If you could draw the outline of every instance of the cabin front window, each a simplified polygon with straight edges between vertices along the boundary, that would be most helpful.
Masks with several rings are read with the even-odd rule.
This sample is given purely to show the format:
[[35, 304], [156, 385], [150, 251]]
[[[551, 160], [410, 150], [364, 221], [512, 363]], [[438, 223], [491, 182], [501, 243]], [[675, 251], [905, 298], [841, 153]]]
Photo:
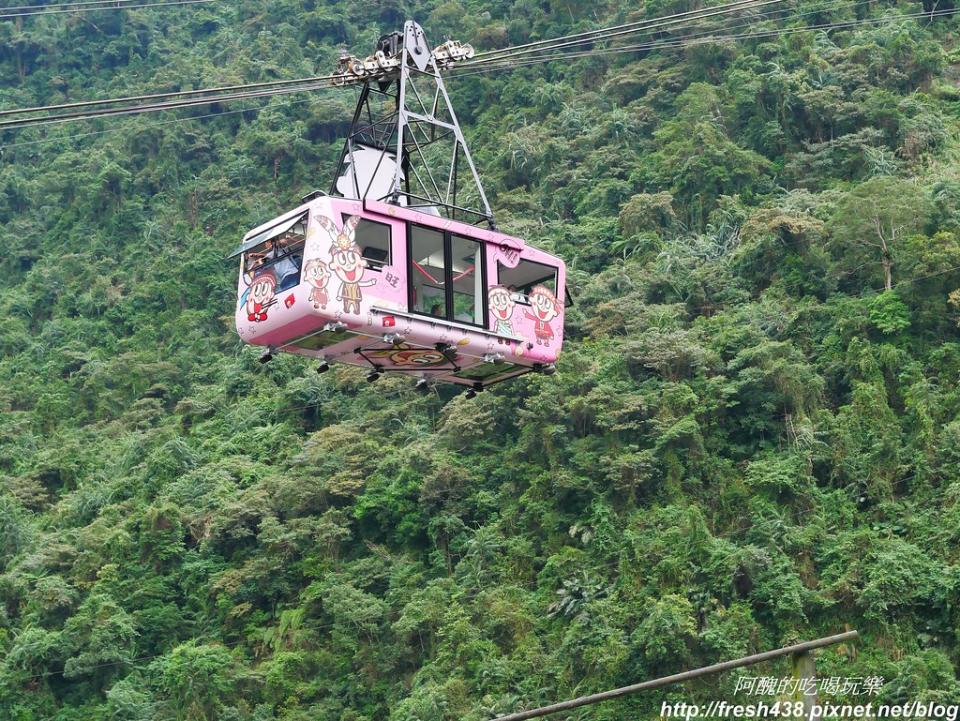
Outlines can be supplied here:
[[484, 288], [485, 278], [481, 243], [468, 238], [411, 224], [409, 235], [409, 309], [416, 313], [446, 320], [486, 327], [486, 309]]
[[244, 244], [249, 247], [244, 256], [244, 269], [247, 276], [259, 277], [270, 274], [275, 282], [276, 293], [297, 285], [300, 281], [303, 253], [306, 236], [307, 214], [305, 213], [264, 231]]
[[543, 286], [555, 296], [557, 289], [557, 268], [547, 265], [527, 260], [520, 260], [515, 268], [510, 268], [502, 263], [498, 263], [498, 283], [507, 288], [516, 302], [526, 305], [530, 305], [529, 297], [536, 286]]

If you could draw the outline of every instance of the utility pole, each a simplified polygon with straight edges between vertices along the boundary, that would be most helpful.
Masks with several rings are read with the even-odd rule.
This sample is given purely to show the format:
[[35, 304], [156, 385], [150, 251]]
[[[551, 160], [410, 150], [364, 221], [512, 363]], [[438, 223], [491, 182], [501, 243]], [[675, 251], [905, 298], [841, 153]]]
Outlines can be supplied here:
[[[690, 680], [787, 656], [794, 656], [794, 669], [800, 668], [802, 673], [813, 673], [812, 650], [854, 640], [858, 637], [858, 632], [854, 630], [843, 633], [748, 656], [639, 683], [624, 687], [561, 702], [547, 706], [498, 717], [493, 721], [523, 721], [606, 701], [628, 695]], [[813, 700], [811, 699], [805, 709], [812, 710]], [[809, 699], [804, 699], [805, 705]]]

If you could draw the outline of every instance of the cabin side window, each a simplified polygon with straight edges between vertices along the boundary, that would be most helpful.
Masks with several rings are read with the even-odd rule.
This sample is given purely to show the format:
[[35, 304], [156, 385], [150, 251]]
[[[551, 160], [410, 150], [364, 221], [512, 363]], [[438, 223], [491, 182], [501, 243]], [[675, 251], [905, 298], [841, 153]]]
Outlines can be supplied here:
[[[392, 265], [391, 232], [390, 225], [365, 219], [361, 219], [355, 228], [355, 244], [360, 248], [361, 254], [365, 261], [367, 268], [379, 272], [385, 266]], [[349, 216], [343, 214], [340, 219], [342, 224]]]
[[415, 225], [409, 225], [409, 309], [413, 312], [446, 320], [486, 327], [485, 278], [482, 244], [469, 238]]
[[484, 280], [482, 270], [483, 253], [481, 243], [453, 234], [450, 238], [451, 250], [451, 257], [453, 312], [453, 319], [462, 322], [485, 326], [484, 311]]
[[297, 286], [300, 281], [304, 246], [306, 237], [307, 213], [303, 213], [262, 232], [244, 243], [247, 248], [243, 261], [245, 273], [249, 276], [258, 277], [270, 274], [275, 282], [276, 293]]
[[557, 282], [558, 268], [528, 260], [520, 260], [515, 269], [498, 262], [498, 283], [507, 288], [515, 302], [525, 305], [530, 305], [529, 297], [534, 287], [543, 286], [555, 296], [557, 291]]

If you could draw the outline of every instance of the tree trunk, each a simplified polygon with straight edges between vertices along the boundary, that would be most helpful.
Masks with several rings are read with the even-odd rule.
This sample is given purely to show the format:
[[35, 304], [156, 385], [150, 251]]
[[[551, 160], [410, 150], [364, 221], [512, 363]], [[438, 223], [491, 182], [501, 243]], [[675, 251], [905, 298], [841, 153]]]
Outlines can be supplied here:
[[886, 254], [882, 259], [882, 264], [884, 272], [885, 281], [885, 290], [888, 291], [892, 290], [893, 286], [892, 279], [892, 260]]
[[[16, 61], [18, 77], [21, 83], [25, 82], [26, 74], [25, 65], [23, 59], [23, 46], [26, 44], [22, 37], [15, 42], [16, 54]], [[23, 34], [23, 21], [21, 16], [16, 19], [16, 27], [18, 34]]]

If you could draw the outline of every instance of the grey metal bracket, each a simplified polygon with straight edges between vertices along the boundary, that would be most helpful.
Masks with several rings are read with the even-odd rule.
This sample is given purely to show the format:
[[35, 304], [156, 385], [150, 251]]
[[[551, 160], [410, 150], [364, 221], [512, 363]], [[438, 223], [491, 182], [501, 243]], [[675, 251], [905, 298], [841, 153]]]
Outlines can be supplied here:
[[[431, 51], [422, 28], [415, 21], [406, 21], [397, 63], [392, 61], [381, 73], [352, 81], [361, 87], [349, 134], [343, 146], [330, 191], [331, 195], [348, 195], [337, 191], [337, 181], [349, 173], [352, 179], [350, 196], [361, 200], [372, 199], [408, 207], [415, 206], [451, 219], [496, 227], [490, 206], [442, 77], [440, 69], [448, 64], [438, 62], [435, 51]], [[370, 150], [380, 154], [371, 164]], [[365, 151], [363, 161], [359, 157], [361, 150]], [[361, 183], [361, 170], [367, 174]]]

